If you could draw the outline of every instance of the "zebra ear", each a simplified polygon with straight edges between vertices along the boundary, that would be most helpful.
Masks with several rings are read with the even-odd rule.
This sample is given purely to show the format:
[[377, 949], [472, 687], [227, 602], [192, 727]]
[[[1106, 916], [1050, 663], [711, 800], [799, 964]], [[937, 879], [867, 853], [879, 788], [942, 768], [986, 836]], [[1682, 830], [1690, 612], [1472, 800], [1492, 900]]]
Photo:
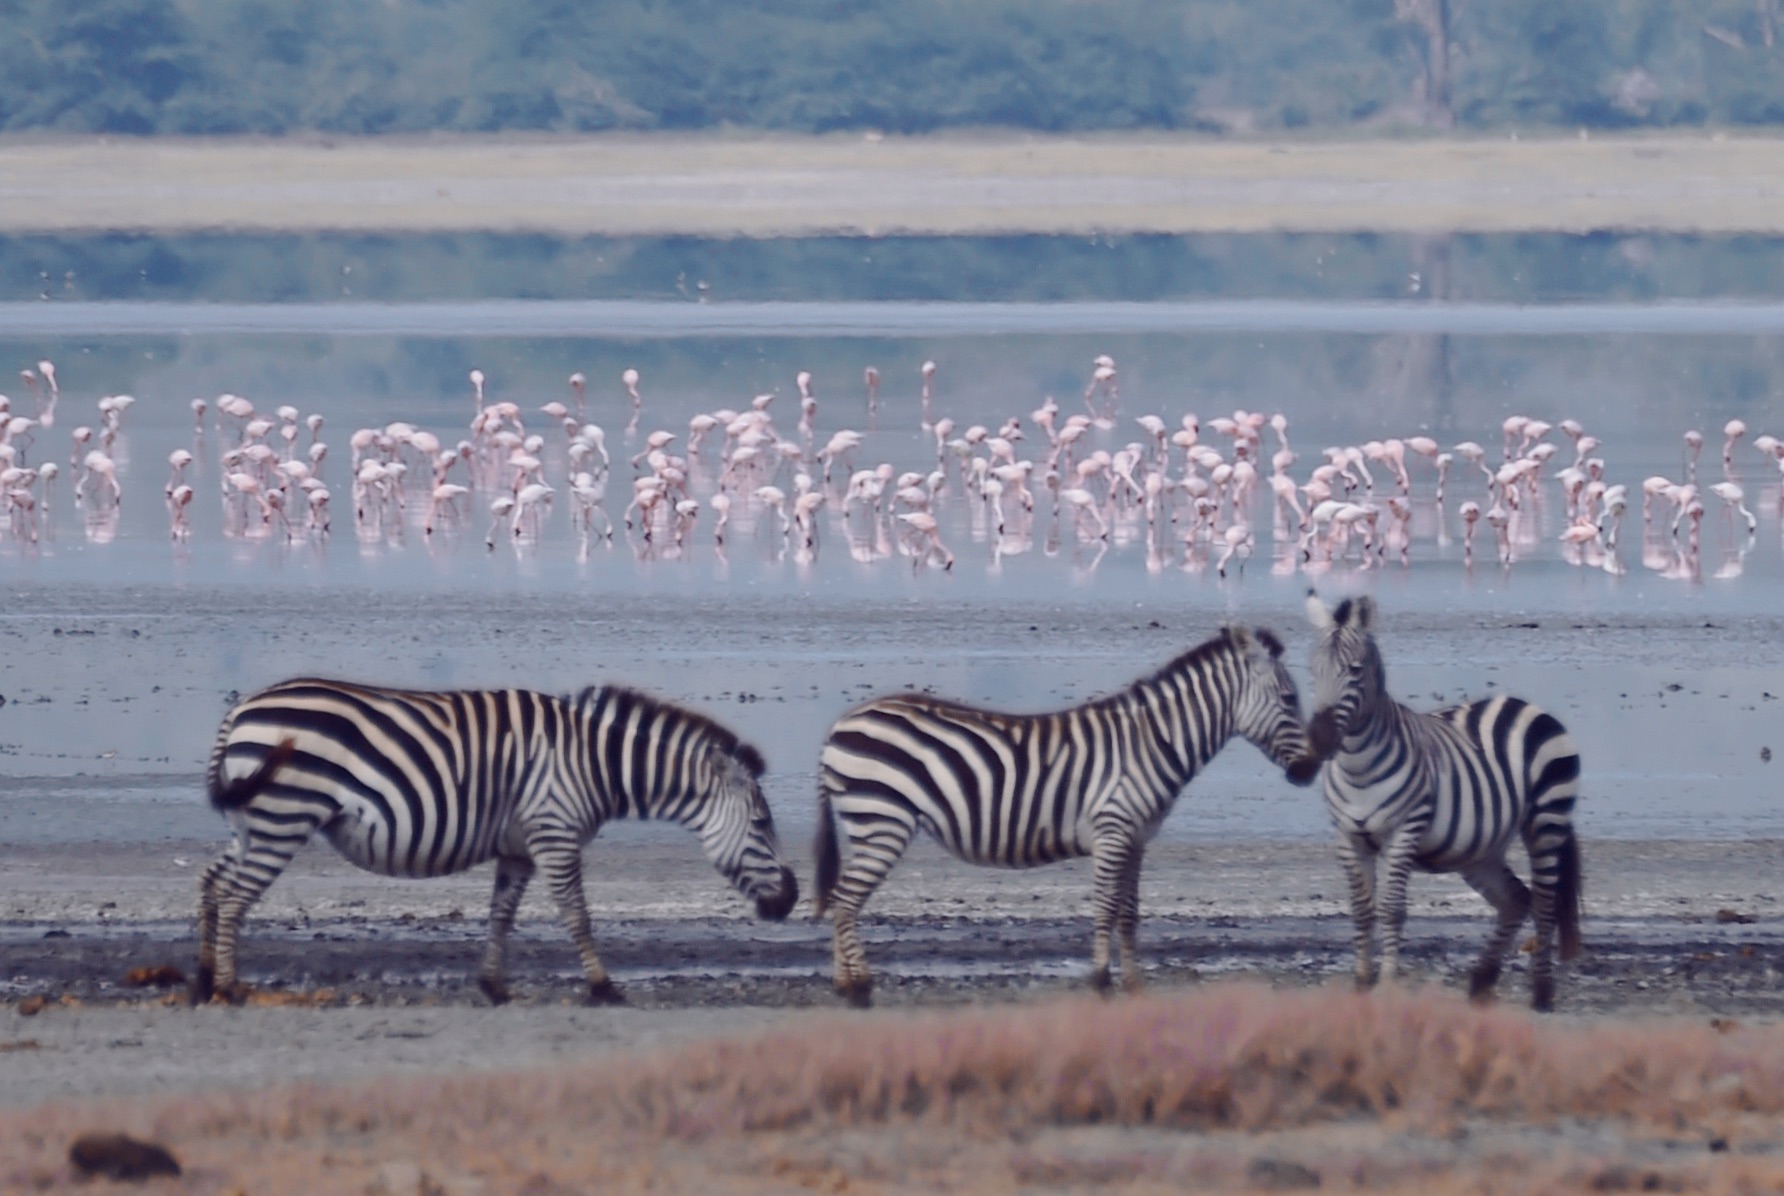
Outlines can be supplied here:
[[1253, 645], [1252, 633], [1245, 625], [1235, 623], [1224, 626], [1223, 632], [1230, 643], [1242, 651], [1249, 651]]
[[1285, 649], [1283, 643], [1274, 632], [1268, 629], [1260, 628], [1255, 630], [1255, 636], [1269, 652], [1272, 659], [1280, 659]]
[[1334, 620], [1332, 614], [1314, 591], [1310, 589], [1305, 600], [1306, 611], [1311, 624], [1317, 630], [1323, 631], [1329, 629], [1333, 624]]
[[1367, 633], [1372, 633], [1376, 614], [1376, 606], [1372, 598], [1366, 595], [1355, 599], [1355, 624], [1358, 630]]

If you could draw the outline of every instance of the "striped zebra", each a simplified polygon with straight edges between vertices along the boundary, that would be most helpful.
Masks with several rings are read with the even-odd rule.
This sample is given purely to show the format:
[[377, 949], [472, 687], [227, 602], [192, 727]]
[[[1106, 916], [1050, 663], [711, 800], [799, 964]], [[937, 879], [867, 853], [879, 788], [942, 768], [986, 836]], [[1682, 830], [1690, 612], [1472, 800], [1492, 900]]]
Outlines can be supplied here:
[[[1551, 1010], [1554, 999], [1553, 951], [1557, 928], [1564, 961], [1580, 952], [1581, 855], [1572, 825], [1580, 765], [1573, 742], [1557, 719], [1523, 700], [1503, 696], [1429, 713], [1411, 711], [1387, 694], [1384, 666], [1373, 635], [1375, 603], [1367, 597], [1343, 601], [1332, 611], [1310, 592], [1306, 608], [1320, 636], [1311, 658], [1317, 708], [1308, 725], [1312, 754], [1290, 769], [1291, 778], [1310, 780], [1323, 769], [1323, 793], [1340, 838], [1339, 853], [1349, 881], [1357, 947], [1356, 974], [1359, 987], [1374, 984], [1374, 929], [1378, 916], [1385, 925], [1381, 975], [1391, 979], [1399, 969], [1410, 871], [1455, 872], [1496, 909], [1497, 926], [1471, 973], [1470, 996], [1479, 1000], [1491, 995], [1516, 932], [1533, 911], [1538, 943], [1532, 966], [1533, 1007]], [[1528, 887], [1507, 867], [1506, 852], [1519, 837], [1529, 854], [1531, 882]], [[1386, 875], [1377, 891], [1377, 859], [1385, 856]]]
[[[1235, 733], [1249, 739], [1285, 768], [1308, 751], [1295, 686], [1281, 660], [1282, 644], [1271, 632], [1233, 626], [1119, 692], [1064, 711], [1033, 715], [999, 713], [916, 693], [875, 699], [848, 712], [831, 729], [820, 755], [815, 918], [834, 908], [834, 979], [837, 990], [858, 1005], [871, 1003], [871, 976], [856, 923], [861, 909], [921, 828], [957, 856], [971, 863], [1021, 868], [1087, 855], [1094, 857], [1094, 934], [1092, 984], [1101, 990], [1109, 985], [1111, 929], [1119, 937], [1121, 977], [1130, 990], [1140, 985], [1135, 939], [1142, 852], [1187, 784]], [[839, 847], [838, 826], [849, 847], [846, 865]]]
[[675, 820], [696, 832], [715, 867], [769, 919], [783, 920], [798, 899], [794, 873], [782, 863], [772, 815], [759, 786], [764, 760], [753, 747], [703, 715], [619, 686], [590, 687], [571, 699], [521, 690], [411, 691], [305, 678], [277, 684], [240, 702], [225, 716], [210, 758], [207, 779], [210, 800], [235, 831], [231, 846], [203, 873], [199, 922], [200, 957], [193, 998], [205, 1001], [215, 990], [236, 997], [236, 943], [242, 917], [318, 829], [343, 856], [366, 870], [401, 877], [437, 877], [496, 860], [488, 938], [477, 982], [493, 1003], [506, 1001], [505, 944], [534, 869], [541, 870], [580, 955], [593, 1003], [622, 1000], [595, 951], [582, 881], [582, 849], [607, 820], [630, 817]]

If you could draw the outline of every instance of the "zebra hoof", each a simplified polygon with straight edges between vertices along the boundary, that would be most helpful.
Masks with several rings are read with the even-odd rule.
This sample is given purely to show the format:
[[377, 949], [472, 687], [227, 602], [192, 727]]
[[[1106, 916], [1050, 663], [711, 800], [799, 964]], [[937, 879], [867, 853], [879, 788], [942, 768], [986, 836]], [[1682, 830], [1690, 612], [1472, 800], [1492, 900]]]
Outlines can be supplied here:
[[188, 991], [190, 1004], [196, 1006], [208, 1003], [212, 998], [214, 991], [214, 975], [210, 968], [201, 967], [194, 976]]
[[477, 982], [478, 988], [493, 1006], [500, 1006], [508, 1003], [511, 997], [508, 987], [502, 980], [486, 976], [480, 976]]
[[592, 1006], [615, 1006], [627, 1004], [626, 998], [621, 990], [608, 978], [599, 983], [591, 983], [586, 998], [586, 1003]]
[[872, 985], [870, 981], [855, 983], [846, 983], [837, 986], [837, 991], [851, 1007], [864, 1009], [872, 1007]]
[[1469, 999], [1477, 1003], [1485, 1003], [1492, 999], [1501, 971], [1498, 965], [1487, 967], [1479, 967], [1470, 972]]
[[1089, 987], [1095, 992], [1102, 995], [1111, 995], [1112, 986], [1110, 970], [1106, 967], [1092, 969], [1088, 979]]
[[1537, 1012], [1552, 1012], [1554, 1007], [1555, 987], [1553, 978], [1537, 978], [1533, 980], [1532, 1009]]

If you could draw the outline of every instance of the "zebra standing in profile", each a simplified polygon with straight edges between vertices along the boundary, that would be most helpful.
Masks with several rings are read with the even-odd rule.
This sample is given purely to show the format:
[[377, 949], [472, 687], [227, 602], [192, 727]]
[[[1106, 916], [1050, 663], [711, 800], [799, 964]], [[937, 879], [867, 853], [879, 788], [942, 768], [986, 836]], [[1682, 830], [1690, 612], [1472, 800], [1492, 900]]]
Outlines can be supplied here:
[[[1111, 928], [1119, 938], [1122, 981], [1133, 990], [1141, 979], [1135, 941], [1142, 853], [1186, 785], [1235, 733], [1249, 739], [1285, 768], [1308, 750], [1294, 684], [1281, 660], [1282, 644], [1271, 632], [1233, 626], [1119, 692], [1055, 714], [1003, 714], [916, 693], [872, 700], [848, 712], [832, 727], [820, 754], [815, 917], [834, 908], [834, 979], [837, 990], [858, 1005], [871, 1002], [871, 976], [856, 923], [860, 911], [921, 827], [957, 856], [976, 864], [1029, 867], [1073, 857], [1093, 856], [1095, 881], [1092, 983], [1099, 989], [1109, 986]], [[839, 849], [838, 826], [850, 849], [845, 865]]]
[[[1356, 974], [1359, 987], [1374, 984], [1374, 928], [1378, 915], [1385, 924], [1382, 976], [1390, 979], [1398, 972], [1410, 871], [1455, 872], [1496, 909], [1498, 924], [1471, 973], [1470, 996], [1481, 1000], [1492, 993], [1517, 930], [1533, 911], [1538, 943], [1532, 966], [1533, 1007], [1551, 1010], [1554, 999], [1553, 951], [1557, 928], [1564, 961], [1580, 952], [1581, 856], [1572, 825], [1580, 765], [1573, 742], [1559, 721], [1526, 701], [1504, 696], [1426, 714], [1409, 710], [1387, 694], [1384, 666], [1373, 635], [1375, 604], [1368, 596], [1344, 601], [1331, 611], [1311, 592], [1307, 601], [1308, 615], [1320, 635], [1312, 657], [1316, 712], [1308, 723], [1311, 756], [1289, 769], [1291, 779], [1310, 780], [1322, 771], [1326, 802], [1340, 836], [1340, 856], [1349, 878], [1357, 947]], [[1521, 837], [1530, 858], [1529, 888], [1506, 866], [1506, 850]], [[1377, 859], [1385, 855], [1387, 869], [1377, 893]]]
[[275, 685], [239, 703], [225, 717], [209, 761], [207, 783], [211, 803], [231, 822], [232, 845], [203, 873], [199, 923], [200, 957], [193, 998], [236, 994], [236, 941], [244, 915], [317, 829], [350, 861], [370, 871], [401, 877], [438, 877], [496, 859], [496, 876], [479, 986], [494, 1003], [506, 1001], [505, 944], [534, 869], [542, 871], [582, 960], [592, 1003], [621, 1001], [595, 950], [582, 881], [582, 849], [607, 820], [632, 817], [677, 821], [695, 831], [716, 868], [756, 905], [761, 918], [782, 920], [797, 901], [796, 877], [782, 862], [773, 820], [759, 785], [764, 760], [753, 747], [702, 715], [619, 686], [592, 687], [569, 699], [522, 690], [412, 691], [301, 678]]

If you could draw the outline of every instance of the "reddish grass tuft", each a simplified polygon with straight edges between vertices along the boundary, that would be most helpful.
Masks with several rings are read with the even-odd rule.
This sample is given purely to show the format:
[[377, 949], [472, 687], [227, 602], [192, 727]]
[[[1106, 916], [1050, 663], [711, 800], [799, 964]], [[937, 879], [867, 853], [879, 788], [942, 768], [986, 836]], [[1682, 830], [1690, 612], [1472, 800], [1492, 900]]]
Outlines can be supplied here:
[[391, 1159], [428, 1159], [432, 1174], [477, 1176], [500, 1189], [689, 1183], [702, 1144], [917, 1129], [983, 1140], [1074, 1126], [1263, 1131], [1383, 1118], [1403, 1128], [1443, 1132], [1466, 1120], [1543, 1123], [1608, 1121], [1675, 1135], [1784, 1113], [1784, 1040], [1762, 1029], [1674, 1020], [1542, 1021], [1520, 1010], [1478, 1008], [1436, 991], [1272, 991], [1250, 983], [1112, 1002], [1092, 998], [922, 1015], [827, 1015], [802, 1028], [551, 1070], [55, 1107], [0, 1115], [0, 1189], [58, 1183], [68, 1140], [100, 1118], [174, 1146], [192, 1165], [258, 1192], [356, 1187]]

